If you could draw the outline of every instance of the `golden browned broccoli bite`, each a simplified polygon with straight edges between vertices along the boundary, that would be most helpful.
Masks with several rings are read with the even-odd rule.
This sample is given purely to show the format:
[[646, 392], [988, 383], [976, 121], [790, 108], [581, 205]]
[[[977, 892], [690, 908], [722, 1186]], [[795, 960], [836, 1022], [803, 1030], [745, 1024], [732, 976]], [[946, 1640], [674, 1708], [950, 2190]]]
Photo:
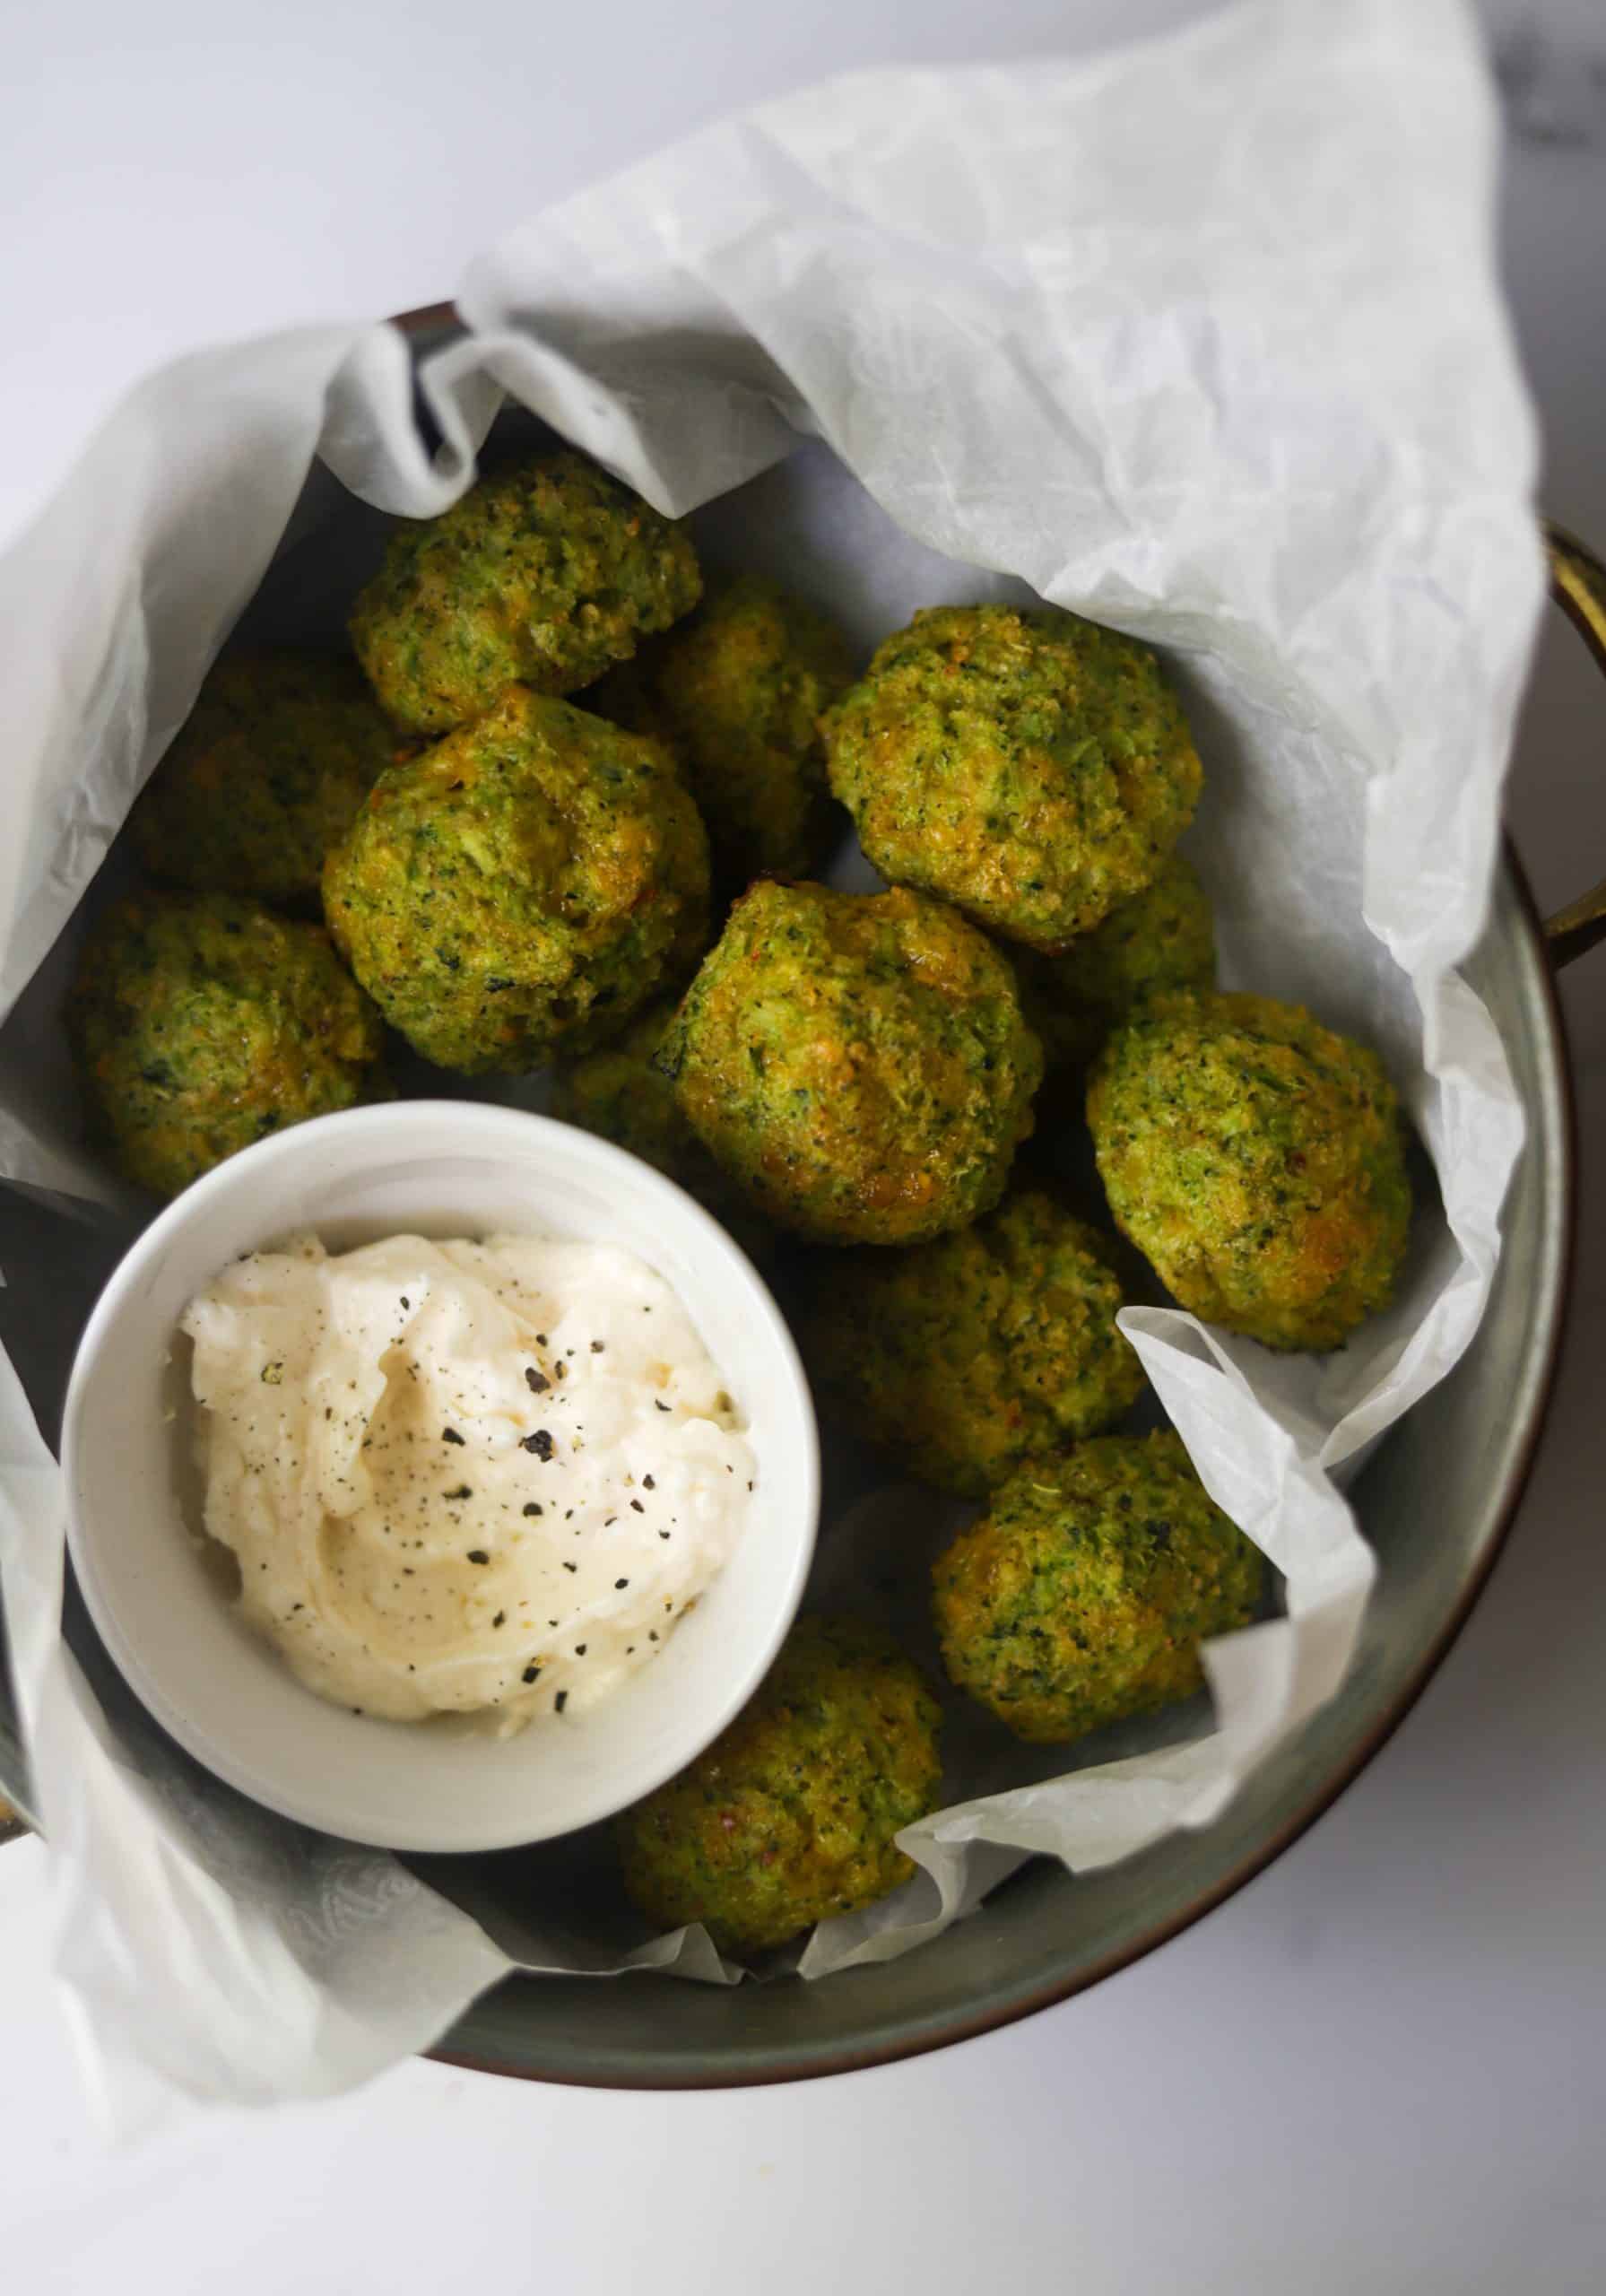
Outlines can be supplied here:
[[379, 571], [358, 597], [349, 626], [355, 652], [385, 711], [396, 726], [414, 735], [440, 735], [486, 709], [510, 682], [558, 696], [583, 687], [632, 654], [641, 635], [663, 630], [698, 602], [701, 585], [693, 546], [680, 527], [584, 457], [566, 451], [486, 476], [439, 518], [398, 526]]
[[860, 1252], [817, 1263], [803, 1334], [806, 1361], [821, 1393], [850, 1419], [855, 1431], [890, 1449], [912, 1474], [939, 1486], [977, 1496], [1003, 1480], [1025, 1456], [1108, 1429], [1133, 1404], [1146, 1383], [1138, 1358], [1115, 1326], [1123, 1294], [1104, 1239], [1038, 1190], [1022, 1190], [968, 1230], [899, 1253]]
[[1114, 909], [1093, 931], [1079, 936], [1059, 956], [1046, 956], [1021, 947], [1013, 952], [1027, 1017], [1042, 1041], [1050, 1068], [1085, 1066], [1115, 1026], [1149, 999], [1171, 989], [1210, 986], [1214, 980], [1216, 957], [1212, 913], [1207, 898], [1188, 862], [1180, 854], [1173, 856], [1150, 887]]
[[825, 719], [830, 786], [852, 813], [866, 855], [887, 879], [941, 895], [1001, 935], [1055, 952], [1152, 883], [1194, 812], [1203, 774], [1179, 705], [1151, 652], [1133, 640], [1059, 611], [987, 605], [929, 609], [880, 647], [866, 673]]
[[1376, 1053], [1321, 1026], [1303, 1009], [1254, 995], [1181, 992], [1156, 1000], [1110, 1039], [1094, 1069], [1087, 1107], [1100, 1173], [1114, 1216], [1178, 1301], [1202, 1318], [1285, 1350], [1331, 1350], [1390, 1298], [1405, 1251], [1412, 1203], [1396, 1098]]
[[230, 657], [213, 667], [192, 712], [152, 775], [131, 817], [131, 832], [141, 861], [153, 877], [194, 891], [233, 892], [282, 905], [317, 907], [324, 855], [345, 831], [377, 777], [397, 754], [397, 738], [353, 663], [341, 656], [286, 652]]
[[823, 858], [839, 818], [829, 803], [818, 719], [852, 681], [855, 663], [847, 640], [836, 626], [804, 603], [752, 578], [725, 584], [655, 650], [649, 671], [658, 705], [710, 834], [716, 874], [740, 886], [761, 874], [804, 875]]
[[389, 1085], [378, 1064], [383, 1036], [378, 1013], [342, 968], [325, 931], [229, 896], [145, 895], [125, 900], [106, 914], [83, 946], [68, 1011], [69, 1026], [92, 1123], [129, 1179], [169, 1196], [236, 1151], [297, 1122], [388, 1094]]
[[675, 1012], [673, 1003], [661, 1003], [638, 1017], [618, 1039], [555, 1071], [551, 1113], [623, 1146], [674, 1180], [719, 1220], [751, 1256], [766, 1257], [774, 1241], [773, 1232], [701, 1144], [679, 1108], [673, 1083], [655, 1063]]
[[684, 978], [707, 941], [708, 873], [706, 833], [662, 745], [629, 735], [565, 702], [512, 686], [483, 717], [383, 774], [325, 872], [325, 909], [338, 945], [388, 1022], [429, 1061], [465, 1074], [525, 1071], [617, 1031], [655, 993]]
[[1204, 1493], [1178, 1437], [1168, 1431], [1145, 1438], [1103, 1437], [1081, 1444], [1064, 1456], [1028, 1462], [993, 1495], [987, 1515], [959, 1535], [933, 1567], [934, 1614], [946, 1667], [954, 1683], [987, 1707], [1019, 1736], [1030, 1742], [1070, 1742], [1114, 1721], [1157, 1709], [1189, 1696], [1202, 1685], [1199, 1643], [1248, 1623], [1259, 1607], [1264, 1577], [1262, 1555]]
[[940, 1779], [938, 1707], [919, 1671], [879, 1631], [855, 1620], [807, 1618], [798, 1623], [757, 1696], [708, 1750], [685, 1770], [617, 1822], [625, 1885], [640, 1911], [660, 1930], [700, 1921], [721, 1949], [747, 1953], [783, 1944], [812, 1923], [878, 1900], [911, 1876], [914, 1865], [895, 1845], [896, 1833], [934, 1808]]
[[866, 898], [813, 885], [760, 881], [740, 900], [684, 998], [662, 1054], [691, 1128], [759, 1208], [778, 1224], [825, 1243], [908, 1244], [960, 1227], [992, 1207], [1003, 1193], [1016, 1144], [1031, 1129], [1030, 1100], [1041, 1079], [1041, 1049], [1023, 1021], [1009, 961], [953, 910], [904, 890]]

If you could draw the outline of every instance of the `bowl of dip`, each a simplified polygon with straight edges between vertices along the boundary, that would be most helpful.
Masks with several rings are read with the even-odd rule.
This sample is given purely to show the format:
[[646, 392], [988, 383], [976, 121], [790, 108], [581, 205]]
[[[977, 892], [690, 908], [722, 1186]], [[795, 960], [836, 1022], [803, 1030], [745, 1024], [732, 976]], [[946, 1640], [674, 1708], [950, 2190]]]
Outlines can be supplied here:
[[84, 1333], [72, 1374], [62, 1429], [69, 1546], [87, 1607], [113, 1659], [155, 1719], [213, 1774], [283, 1815], [360, 1842], [411, 1851], [467, 1852], [536, 1842], [603, 1820], [652, 1790], [704, 1749], [758, 1688], [797, 1610], [812, 1553], [819, 1507], [819, 1450], [808, 1385], [779, 1310], [743, 1254], [696, 1203], [636, 1157], [589, 1134], [534, 1114], [464, 1102], [404, 1101], [348, 1111], [300, 1126], [235, 1155], [188, 1189], [148, 1228], [115, 1272]]

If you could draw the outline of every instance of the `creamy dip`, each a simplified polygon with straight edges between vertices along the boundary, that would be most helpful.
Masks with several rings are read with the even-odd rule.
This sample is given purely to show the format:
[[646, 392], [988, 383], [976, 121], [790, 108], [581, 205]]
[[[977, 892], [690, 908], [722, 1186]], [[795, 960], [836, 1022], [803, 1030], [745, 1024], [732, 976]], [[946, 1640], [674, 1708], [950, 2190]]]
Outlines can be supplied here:
[[649, 1661], [731, 1553], [750, 1514], [757, 1466], [717, 1369], [673, 1291], [631, 1253], [604, 1245], [503, 1235], [441, 1244], [402, 1235], [334, 1257], [313, 1238], [237, 1261], [187, 1309], [207, 1532], [238, 1558], [243, 1613], [315, 1692], [368, 1714], [408, 1720], [444, 1711], [484, 1711], [503, 1735], [536, 1715], [581, 1711]]

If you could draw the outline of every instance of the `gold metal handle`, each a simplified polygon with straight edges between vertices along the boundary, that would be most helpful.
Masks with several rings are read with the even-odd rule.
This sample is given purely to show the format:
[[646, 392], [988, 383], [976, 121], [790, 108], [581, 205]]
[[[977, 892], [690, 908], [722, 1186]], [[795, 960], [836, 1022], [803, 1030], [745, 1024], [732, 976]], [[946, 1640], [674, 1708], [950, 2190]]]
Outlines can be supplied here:
[[[1583, 543], [1553, 524], [1545, 528], [1550, 568], [1552, 598], [1575, 623], [1602, 674], [1606, 675], [1606, 567]], [[1558, 970], [1606, 939], [1606, 877], [1547, 920], [1544, 929], [1551, 963]]]

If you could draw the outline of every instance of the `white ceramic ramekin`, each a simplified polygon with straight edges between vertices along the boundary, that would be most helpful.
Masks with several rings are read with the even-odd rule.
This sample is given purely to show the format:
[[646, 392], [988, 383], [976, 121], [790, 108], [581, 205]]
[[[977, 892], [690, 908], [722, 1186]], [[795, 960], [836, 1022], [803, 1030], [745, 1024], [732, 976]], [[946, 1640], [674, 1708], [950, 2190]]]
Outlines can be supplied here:
[[[586, 1825], [631, 1804], [698, 1755], [756, 1689], [795, 1613], [812, 1553], [819, 1505], [819, 1448], [808, 1386], [789, 1334], [767, 1289], [725, 1231], [682, 1191], [633, 1156], [582, 1131], [538, 1116], [462, 1101], [402, 1101], [320, 1118], [250, 1147], [192, 1185], [147, 1230], [115, 1272], [86, 1328], [73, 1370], [62, 1438], [72, 1558], [91, 1614], [111, 1655], [144, 1704], [176, 1740], [227, 1782], [290, 1818], [367, 1843], [417, 1851], [466, 1852], [530, 1843]], [[398, 1724], [353, 1715], [306, 1690], [225, 1602], [200, 1550], [181, 1316], [189, 1300], [234, 1257], [311, 1230], [334, 1250], [401, 1231], [443, 1239], [499, 1231], [614, 1241], [647, 1260], [679, 1293], [746, 1419], [760, 1463], [758, 1509], [730, 1563], [651, 1664], [590, 1712], [539, 1720], [502, 1742], [447, 1724]]]

